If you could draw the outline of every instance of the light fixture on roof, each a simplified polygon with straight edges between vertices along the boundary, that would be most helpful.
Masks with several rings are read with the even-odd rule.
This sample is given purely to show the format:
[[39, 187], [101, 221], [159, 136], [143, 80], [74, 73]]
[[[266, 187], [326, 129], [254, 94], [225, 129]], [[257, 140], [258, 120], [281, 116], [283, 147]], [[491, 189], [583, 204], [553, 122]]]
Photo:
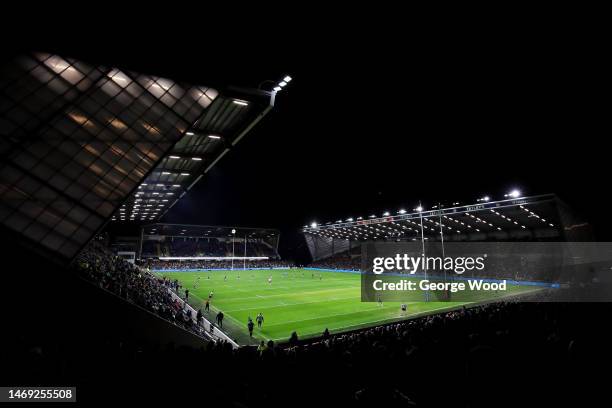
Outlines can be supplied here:
[[349, 218], [345, 221], [349, 222], [353, 222], [353, 218]]
[[283, 79], [283, 81], [287, 83], [291, 81], [292, 79], [292, 77], [291, 77], [287, 75], [287, 77], [286, 75]]
[[504, 197], [517, 198], [521, 196], [521, 194], [520, 190], [516, 189], [513, 190], [509, 192], [510, 193], [504, 195]]
[[383, 213], [383, 216], [388, 216], [391, 214], [387, 211]]
[[187, 173], [180, 173], [181, 176], [188, 176], [191, 174]]
[[490, 197], [489, 196], [485, 196], [476, 200], [479, 202], [486, 202], [490, 201]]
[[419, 205], [419, 206], [414, 209], [418, 212], [422, 212], [423, 211], [423, 207]]
[[282, 80], [279, 84], [279, 85], [281, 88], [287, 85], [287, 82], [283, 81]]
[[310, 225], [311, 228], [316, 229], [318, 225], [316, 222], [312, 222]]
[[192, 136], [195, 134], [193, 132], [189, 131], [185, 133], [187, 134], [185, 135]]
[[162, 175], [170, 175], [171, 173], [170, 172], [162, 171]]
[[172, 156], [169, 156], [170, 159], [180, 159], [180, 156], [170, 155]]
[[233, 100], [233, 103], [241, 106], [247, 106], [248, 104], [248, 102], [240, 100]]
[[199, 157], [192, 157], [191, 160], [197, 161], [201, 161], [203, 159]]
[[222, 136], [214, 135], [208, 135], [208, 138], [213, 139], [220, 139], [221, 137]]
[[279, 91], [283, 89], [279, 86], [277, 86], [273, 88], [273, 90], [278, 92]]
[[406, 210], [405, 209], [401, 209], [397, 212], [400, 214], [405, 214], [406, 212]]

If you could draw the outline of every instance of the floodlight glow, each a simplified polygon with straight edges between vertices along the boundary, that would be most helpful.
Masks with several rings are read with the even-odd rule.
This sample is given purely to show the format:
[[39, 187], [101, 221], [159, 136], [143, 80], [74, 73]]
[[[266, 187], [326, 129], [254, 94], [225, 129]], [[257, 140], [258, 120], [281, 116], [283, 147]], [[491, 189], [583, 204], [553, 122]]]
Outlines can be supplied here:
[[182, 173], [179, 175], [184, 176], [188, 176], [191, 174], [187, 173]]
[[401, 209], [397, 212], [400, 214], [405, 214], [406, 212], [406, 210], [405, 209]]
[[279, 84], [280, 87], [283, 87], [287, 85], [287, 82], [283, 81], [282, 80]]
[[285, 76], [283, 79], [283, 81], [285, 81], [287, 83], [291, 81], [293, 79], [289, 76]]
[[316, 222], [312, 222], [310, 226], [311, 228], [316, 229], [318, 225]]
[[221, 137], [217, 135], [208, 135], [208, 138], [213, 139], [220, 139]]
[[512, 198], [517, 198], [521, 196], [521, 194], [520, 190], [516, 189], [515, 189], [506, 195]]
[[422, 206], [418, 206], [417, 208], [416, 206], [416, 210], [417, 212], [421, 212], [423, 211], [423, 207]]
[[172, 173], [163, 171], [162, 174], [163, 175], [169, 175]]
[[391, 214], [387, 211], [383, 213], [383, 216], [388, 216]]
[[234, 234], [236, 233], [236, 230], [234, 229], [232, 229], [231, 233]]
[[192, 157], [191, 160], [197, 161], [201, 161], [203, 159], [199, 157]]
[[194, 134], [193, 132], [186, 132], [186, 135], [191, 136], [195, 135]]
[[245, 101], [237, 100], [234, 100], [233, 103], [241, 106], [246, 106], [249, 104]]
[[282, 90], [283, 89], [279, 86], [277, 86], [273, 88], [274, 91], [278, 91], [277, 92]]
[[353, 218], [349, 218], [345, 221], [350, 222], [354, 221], [353, 220]]
[[179, 156], [175, 156], [173, 155], [168, 157], [171, 159], [180, 159], [180, 157]]

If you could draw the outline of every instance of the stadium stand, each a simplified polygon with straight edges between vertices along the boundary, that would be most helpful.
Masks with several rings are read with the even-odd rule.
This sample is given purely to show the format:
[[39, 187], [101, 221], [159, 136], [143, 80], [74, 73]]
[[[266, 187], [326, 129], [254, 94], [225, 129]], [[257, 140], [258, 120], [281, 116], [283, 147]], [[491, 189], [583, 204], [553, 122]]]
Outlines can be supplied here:
[[331, 256], [327, 258], [310, 263], [308, 266], [314, 268], [318, 268], [334, 270], [360, 270], [361, 266], [361, 256], [353, 256], [348, 253], [339, 253]]
[[282, 261], [264, 260], [249, 260], [245, 262], [241, 260], [237, 260], [233, 263], [227, 260], [202, 260], [168, 261], [156, 259], [147, 259], [142, 261], [140, 265], [153, 271], [174, 270], [213, 270], [218, 269], [222, 270], [235, 269], [242, 269], [245, 267], [248, 269], [262, 269], [285, 268], [289, 268], [293, 266], [291, 263]]
[[186, 307], [186, 303], [169, 293], [172, 288], [178, 295], [180, 288], [177, 282], [172, 285], [167, 280], [151, 275], [137, 266], [127, 262], [93, 241], [78, 256], [75, 261], [75, 266], [81, 275], [101, 288], [109, 291], [152, 312], [164, 319], [206, 338], [207, 336], [201, 325], [197, 321], [191, 310]]
[[[232, 256], [232, 242], [215, 238], [199, 239], [201, 238], [176, 238], [174, 239], [165, 239], [161, 241], [155, 241], [147, 240], [143, 242], [142, 258], [159, 257], [187, 257], [192, 256], [225, 257]], [[264, 257], [277, 258], [278, 254], [274, 249], [269, 247], [262, 243], [256, 242], [250, 242], [247, 247], [246, 256], [255, 257]], [[239, 246], [240, 256], [245, 255]], [[237, 244], [242, 246], [242, 243]]]

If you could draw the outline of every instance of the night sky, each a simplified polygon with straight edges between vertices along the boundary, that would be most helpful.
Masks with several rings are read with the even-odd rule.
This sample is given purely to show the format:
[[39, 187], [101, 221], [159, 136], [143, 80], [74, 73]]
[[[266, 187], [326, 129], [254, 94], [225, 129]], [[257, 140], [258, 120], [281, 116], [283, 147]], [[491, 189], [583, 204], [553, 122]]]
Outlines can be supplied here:
[[168, 42], [166, 46], [105, 42], [84, 48], [76, 44], [45, 44], [39, 49], [202, 85], [233, 85], [257, 87], [261, 81], [291, 75], [294, 81], [278, 95], [275, 109], [203, 178], [166, 216], [165, 221], [176, 222], [280, 228], [283, 252], [290, 254], [300, 243], [294, 237], [304, 224], [413, 208], [421, 199], [426, 206], [449, 201], [471, 202], [485, 194], [497, 199], [514, 187], [528, 195], [554, 192], [592, 223], [599, 239], [609, 239], [610, 222], [605, 219], [610, 154], [604, 139], [610, 136], [598, 127], [604, 108], [599, 98], [598, 57], [583, 45], [571, 42], [554, 43], [531, 39], [428, 45], [399, 40], [381, 42], [315, 39], [313, 43], [299, 43], [290, 47], [258, 41], [209, 48]]

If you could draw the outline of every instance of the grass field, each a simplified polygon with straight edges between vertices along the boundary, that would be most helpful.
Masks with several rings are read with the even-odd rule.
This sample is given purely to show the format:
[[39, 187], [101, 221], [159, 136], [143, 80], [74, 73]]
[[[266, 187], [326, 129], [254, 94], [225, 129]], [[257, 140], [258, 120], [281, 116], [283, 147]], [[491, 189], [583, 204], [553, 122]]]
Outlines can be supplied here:
[[[361, 286], [359, 274], [340, 272], [325, 272], [297, 269], [292, 270], [214, 271], [186, 272], [159, 272], [160, 275], [179, 280], [184, 289], [190, 289], [190, 302], [196, 309], [202, 306], [210, 291], [215, 291], [210, 307], [214, 310], [206, 317], [213, 322], [217, 310], [224, 311], [224, 330], [240, 344], [256, 344], [260, 339], [280, 341], [287, 340], [295, 329], [301, 339], [320, 335], [327, 327], [332, 333], [404, 319], [414, 316], [456, 308], [474, 302], [422, 302], [423, 293], [414, 293], [414, 302], [408, 302], [408, 312], [402, 314], [399, 303], [385, 303], [381, 306], [376, 303], [361, 302]], [[249, 338], [246, 324], [249, 316], [254, 319], [259, 312], [263, 313], [265, 319], [262, 329], [255, 327], [253, 340]], [[508, 292], [517, 293], [535, 289], [515, 286], [508, 288]], [[267, 282], [272, 275], [272, 284]], [[199, 276], [198, 286], [194, 287]], [[486, 299], [473, 299], [479, 302]]]

